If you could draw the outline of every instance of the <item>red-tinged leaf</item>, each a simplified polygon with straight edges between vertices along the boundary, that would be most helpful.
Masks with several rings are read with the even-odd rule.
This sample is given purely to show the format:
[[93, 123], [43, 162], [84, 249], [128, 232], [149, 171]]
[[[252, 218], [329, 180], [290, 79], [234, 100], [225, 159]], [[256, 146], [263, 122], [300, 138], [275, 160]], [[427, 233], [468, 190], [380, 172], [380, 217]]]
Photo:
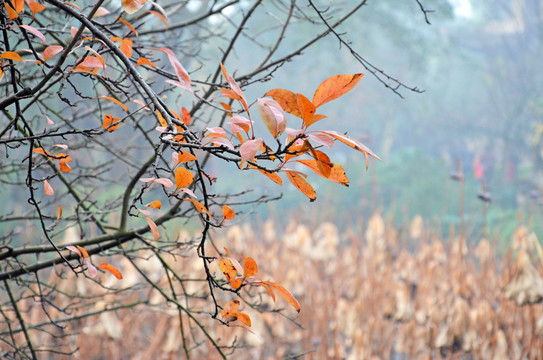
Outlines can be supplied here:
[[147, 216], [151, 216], [151, 212], [149, 210], [141, 209], [137, 207], [136, 208], [142, 215]]
[[194, 198], [198, 198], [197, 197], [192, 190], [191, 190], [187, 188], [179, 188], [181, 189], [177, 189], [176, 191], [183, 192], [190, 196]]
[[67, 5], [69, 5], [75, 8], [80, 12], [82, 12], [81, 8], [78, 6], [70, 2], [68, 2], [64, 1], [63, 3]]
[[264, 122], [273, 137], [277, 138], [276, 137], [284, 132], [286, 127], [286, 120], [285, 115], [281, 106], [278, 102], [272, 99], [266, 98], [258, 98], [257, 100], [259, 111]]
[[249, 277], [254, 276], [258, 273], [258, 269], [256, 261], [253, 258], [249, 257], [245, 257], [243, 262], [244, 274], [244, 278], [248, 278]]
[[139, 10], [145, 5], [146, 1], [147, 0], [121, 0], [121, 4], [125, 12], [129, 14], [133, 14]]
[[166, 178], [157, 178], [159, 179], [151, 178], [141, 178], [140, 181], [145, 182], [149, 182], [158, 183], [166, 187], [167, 188], [173, 188], [174, 186], [173, 182], [170, 180]]
[[14, 8], [17, 13], [21, 13], [23, 11], [24, 7], [24, 0], [12, 0], [12, 4], [14, 5]]
[[[46, 43], [46, 39], [44, 35], [40, 31], [33, 27], [28, 25], [21, 25], [17, 27], [21, 27], [30, 32], [34, 35], [42, 40], [42, 44], [44, 44]], [[22, 0], [21, 1], [24, 5], [24, 1]]]
[[191, 120], [191, 116], [188, 110], [184, 107], [182, 109], [182, 116], [184, 124], [187, 126], [189, 125]]
[[83, 257], [82, 252], [75, 246], [70, 245], [65, 247], [67, 248], [65, 249], [71, 250], [69, 251], [76, 252], [79, 256], [80, 258]]
[[156, 242], [159, 238], [159, 233], [157, 225], [155, 224], [153, 220], [148, 217], [144, 217], [144, 218], [147, 222], [152, 233], [153, 233]]
[[98, 272], [95, 266], [91, 263], [90, 258], [87, 257], [83, 260], [87, 267], [87, 271], [89, 276], [91, 277], [95, 277], [98, 273]]
[[9, 18], [9, 20], [13, 20], [19, 17], [19, 15], [17, 11], [10, 6], [5, 2], [4, 1], [4, 5]]
[[223, 205], [222, 209], [224, 218], [227, 220], [231, 220], [231, 219], [235, 218], [235, 213], [229, 206], [225, 205]]
[[120, 118], [118, 117], [113, 117], [113, 116], [109, 114], [105, 114], [104, 117], [103, 125], [103, 129], [107, 129], [109, 132], [113, 132], [116, 128], [117, 129], [120, 124]]
[[322, 131], [322, 133], [327, 134], [333, 137], [337, 140], [363, 153], [366, 161], [366, 169], [369, 165], [368, 155], [375, 158], [381, 160], [373, 151], [358, 141], [347, 136], [341, 133], [334, 131]]
[[232, 133], [237, 133], [243, 131], [247, 134], [248, 134], [253, 124], [253, 122], [246, 118], [242, 116], [234, 116], [230, 118], [229, 122], [229, 126]]
[[120, 101], [114, 98], [106, 96], [102, 96], [99, 98], [104, 99], [105, 99], [115, 103], [121, 107], [125, 112], [128, 112], [128, 110], [127, 106]]
[[[220, 66], [223, 74], [228, 84], [233, 92], [237, 95], [237, 99], [241, 102], [248, 114], [249, 112], [248, 105], [241, 89], [233, 77], [228, 73], [221, 61]], [[224, 96], [224, 91], [223, 94]]]
[[100, 265], [99, 264], [98, 268], [101, 268], [109, 272], [115, 276], [119, 280], [123, 278], [121, 273], [117, 268], [112, 265], [108, 263], [104, 263]]
[[[9, 51], [5, 51], [0, 55], [0, 59], [7, 59], [15, 61], [19, 61], [21, 62], [23, 61], [20, 55], [15, 52]], [[5, 2], [4, 4], [7, 6]]]
[[162, 204], [161, 203], [159, 200], [155, 200], [150, 203], [144, 206], [149, 207], [151, 207], [157, 209], [161, 209]]
[[139, 66], [146, 65], [152, 67], [156, 69], [157, 68], [156, 64], [155, 64], [144, 57], [140, 57], [137, 62], [136, 67]]
[[300, 312], [301, 308], [298, 302], [290, 292], [282, 286], [276, 283], [269, 281], [264, 281], [263, 283], [270, 286], [271, 287], [281, 296], [285, 299], [295, 308], [297, 312]]
[[70, 29], [70, 33], [72, 38], [75, 38], [76, 34], [77, 36], [78, 28], [72, 26]]
[[286, 171], [287, 177], [294, 186], [308, 197], [310, 200], [312, 202], [316, 200], [316, 193], [312, 186], [302, 177], [295, 172], [293, 171], [288, 170]]
[[89, 258], [89, 255], [85, 248], [81, 247], [83, 246], [76, 245], [77, 249], [79, 249], [81, 252], [83, 258]]
[[179, 188], [184, 188], [189, 186], [193, 182], [194, 178], [192, 173], [188, 170], [183, 167], [179, 167], [175, 172], [175, 177], [176, 187]]
[[298, 117], [302, 117], [302, 114], [298, 106], [297, 95], [289, 90], [281, 89], [274, 89], [267, 92], [264, 96], [271, 96], [282, 108], [286, 112]]
[[44, 188], [44, 195], [48, 196], [52, 196], [54, 195], [54, 191], [53, 189], [47, 180], [43, 180]]
[[64, 162], [61, 162], [59, 165], [60, 170], [64, 172], [71, 172], [72, 170], [68, 164]]
[[62, 207], [59, 203], [57, 210], [57, 221], [58, 219], [59, 221], [62, 216]]
[[211, 215], [207, 208], [204, 205], [197, 201], [193, 199], [189, 198], [185, 199], [184, 200], [192, 202], [196, 208], [199, 213], [201, 213], [204, 211], [206, 212], [209, 217], [211, 217]]
[[45, 6], [36, 2], [35, 0], [26, 0], [27, 4], [30, 8], [32, 12], [34, 15], [39, 12], [45, 9]]
[[138, 36], [138, 34], [135, 28], [126, 20], [121, 17], [116, 17], [116, 19], [117, 19], [123, 23], [126, 26], [134, 33], [137, 38]]
[[236, 317], [237, 320], [250, 327], [251, 327], [251, 320], [249, 316], [245, 313], [241, 312], [236, 312], [231, 315], [231, 316]]
[[335, 138], [329, 135], [324, 134], [320, 132], [312, 133], [314, 132], [308, 132], [307, 134], [310, 140], [311, 140], [321, 145], [328, 146], [326, 147], [332, 148], [335, 142]]
[[89, 55], [85, 57], [81, 63], [79, 63], [75, 69], [77, 71], [86, 70], [83, 68], [102, 68], [104, 67], [103, 60], [97, 57], [90, 55]]
[[179, 81], [177, 85], [187, 90], [191, 91], [191, 80], [187, 72], [181, 64], [175, 55], [170, 49], [166, 48], [161, 48], [157, 50], [164, 52], [167, 55], [171, 65], [172, 65], [177, 76]]
[[346, 175], [344, 169], [341, 165], [337, 164], [332, 164], [331, 169], [330, 175], [327, 177], [323, 176], [317, 164], [316, 160], [308, 159], [302, 160], [295, 160], [301, 163], [308, 167], [312, 170], [317, 174], [330, 180], [348, 187], [349, 180]]
[[141, 106], [144, 110], [149, 111], [150, 111], [150, 108], [144, 103], [140, 100], [136, 99], [131, 101]]
[[167, 30], [168, 28], [168, 24], [166, 18], [159, 13], [155, 11], [149, 10], [145, 12], [148, 13], [150, 13], [154, 15], [161, 20], [164, 24], [166, 28]]
[[249, 140], [245, 142], [241, 145], [239, 150], [242, 160], [248, 161], [253, 159], [262, 143], [262, 140], [263, 139], [259, 138], [254, 140]]
[[355, 87], [363, 76], [360, 72], [359, 74], [349, 75], [336, 75], [329, 78], [325, 80], [320, 84], [315, 93], [312, 102], [316, 108], [320, 107], [320, 106], [345, 94]]
[[109, 15], [111, 12], [107, 9], [103, 7], [99, 7], [95, 13], [92, 18], [101, 17]]
[[133, 44], [131, 39], [130, 38], [127, 38], [123, 39], [120, 46], [120, 50], [124, 53], [127, 58], [129, 58], [131, 57], [133, 52], [132, 50], [132, 46]]
[[51, 45], [46, 48], [43, 53], [43, 57], [44, 61], [46, 61], [55, 56], [61, 52], [62, 52], [64, 48], [62, 46], [58, 45]]

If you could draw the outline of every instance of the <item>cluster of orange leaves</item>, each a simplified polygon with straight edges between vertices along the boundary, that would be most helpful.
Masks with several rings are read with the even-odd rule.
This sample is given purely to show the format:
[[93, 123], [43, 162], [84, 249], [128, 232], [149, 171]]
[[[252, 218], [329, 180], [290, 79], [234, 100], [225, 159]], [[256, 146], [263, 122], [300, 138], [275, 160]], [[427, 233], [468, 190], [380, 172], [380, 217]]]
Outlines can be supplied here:
[[[253, 258], [243, 256], [243, 266], [234, 258], [232, 258], [229, 250], [225, 248], [227, 257], [219, 259], [219, 267], [232, 287], [237, 290], [246, 285], [262, 286], [267, 291], [275, 302], [276, 298], [273, 289], [294, 307], [298, 313], [301, 309], [299, 303], [291, 293], [281, 285], [273, 282], [254, 278], [258, 273], [258, 267], [256, 262]], [[224, 321], [227, 323], [237, 320], [250, 327], [251, 323], [250, 317], [246, 314], [238, 311], [240, 304], [239, 300], [234, 300], [227, 303], [223, 308], [221, 312]], [[233, 325], [241, 327], [247, 330], [249, 330], [240, 325]]]

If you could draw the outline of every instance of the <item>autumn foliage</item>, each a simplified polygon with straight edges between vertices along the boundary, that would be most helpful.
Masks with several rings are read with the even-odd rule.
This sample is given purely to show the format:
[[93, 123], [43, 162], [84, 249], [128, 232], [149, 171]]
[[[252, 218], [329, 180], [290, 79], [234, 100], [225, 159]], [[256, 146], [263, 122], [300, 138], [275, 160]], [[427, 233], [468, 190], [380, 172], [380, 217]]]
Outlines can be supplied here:
[[[343, 166], [333, 162], [333, 145], [338, 142], [360, 152], [367, 163], [378, 155], [339, 127], [319, 129], [327, 115], [324, 105], [354, 91], [364, 74], [325, 75], [313, 81], [317, 88], [312, 96], [299, 93], [291, 82], [283, 85], [294, 90], [270, 89], [260, 96], [246, 96], [246, 88], [254, 81], [266, 80], [283, 64], [302, 52], [295, 49], [285, 57], [271, 60], [298, 8], [291, 1], [282, 13], [286, 22], [276, 45], [252, 74], [239, 75], [229, 57], [242, 29], [262, 3], [256, 0], [248, 12], [236, 1], [225, 4], [214, 2], [206, 12], [188, 22], [178, 13], [189, 14], [185, 3], [163, 5], [149, 0], [123, 0], [119, 4], [99, 1], [89, 5], [78, 2], [15, 0], [3, 2], [0, 56], [0, 75], [2, 122], [0, 141], [10, 162], [0, 176], [16, 206], [0, 214], [1, 221], [18, 226], [7, 225], [0, 276], [9, 299], [1, 308], [6, 323], [16, 322], [25, 335], [28, 326], [19, 314], [18, 302], [31, 288], [43, 309], [43, 317], [55, 322], [48, 309], [73, 318], [70, 301], [60, 306], [54, 302], [58, 285], [72, 275], [83, 278], [99, 289], [108, 281], [129, 281], [123, 269], [132, 266], [144, 284], [161, 295], [163, 303], [176, 307], [180, 321], [191, 321], [208, 339], [221, 357], [226, 357], [223, 349], [199, 322], [195, 312], [181, 300], [194, 296], [186, 290], [185, 276], [175, 270], [175, 263], [197, 255], [207, 288], [209, 307], [204, 311], [221, 325], [250, 329], [253, 323], [245, 311], [245, 294], [260, 293], [299, 312], [303, 311], [296, 297], [280, 283], [270, 280], [277, 274], [259, 273], [260, 260], [243, 251], [233, 254], [214, 243], [209, 230], [234, 224], [247, 209], [241, 205], [262, 203], [269, 198], [242, 199], [250, 189], [232, 189], [230, 194], [216, 194], [214, 184], [222, 179], [241, 174], [267, 180], [278, 195], [285, 179], [311, 201], [317, 200], [313, 174], [347, 187], [350, 181]], [[231, 6], [241, 15], [238, 32], [232, 34], [223, 54], [205, 62], [217, 70], [203, 75], [192, 61], [203, 57], [190, 55], [175, 43], [182, 28], [203, 29], [201, 24]], [[7, 340], [13, 351], [34, 359], [39, 351], [28, 337]], [[178, 226], [200, 227], [199, 234], [186, 241], [178, 238]], [[145, 267], [151, 259], [158, 262], [168, 281], [161, 281]], [[211, 159], [229, 164], [233, 174], [216, 173], [210, 165]], [[104, 292], [120, 303], [131, 296], [124, 290]], [[193, 41], [204, 44], [208, 36], [202, 34]], [[85, 294], [75, 292], [70, 298], [76, 301]], [[184, 347], [187, 358], [191, 349]]]

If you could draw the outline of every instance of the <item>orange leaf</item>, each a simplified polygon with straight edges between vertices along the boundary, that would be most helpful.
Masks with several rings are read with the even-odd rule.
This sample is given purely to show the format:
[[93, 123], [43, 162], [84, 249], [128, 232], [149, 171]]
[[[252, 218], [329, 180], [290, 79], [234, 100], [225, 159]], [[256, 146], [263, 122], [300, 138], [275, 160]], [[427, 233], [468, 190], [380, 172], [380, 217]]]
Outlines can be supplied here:
[[99, 7], [95, 13], [92, 18], [101, 17], [109, 15], [111, 12], [107, 9], [103, 7]]
[[332, 164], [330, 174], [327, 178], [323, 175], [318, 165], [316, 160], [311, 159], [295, 160], [301, 163], [308, 167], [312, 170], [317, 174], [330, 180], [348, 187], [349, 180], [346, 175], [344, 169], [341, 165], [337, 164]]
[[89, 258], [89, 255], [85, 248], [81, 247], [83, 246], [76, 245], [77, 248], [81, 251], [83, 258]]
[[69, 165], [64, 162], [61, 162], [59, 166], [61, 171], [66, 172], [70, 172], [72, 170]]
[[254, 259], [250, 257], [246, 257], [243, 262], [244, 272], [244, 278], [247, 278], [256, 275], [258, 272], [257, 264], [255, 260]]
[[325, 80], [320, 84], [315, 93], [312, 102], [316, 108], [343, 95], [348, 92], [355, 87], [363, 76], [360, 72], [359, 74], [349, 75], [336, 75], [329, 78]]
[[17, 11], [10, 6], [5, 2], [4, 1], [4, 5], [9, 18], [9, 20], [13, 20], [19, 17], [19, 15]]
[[317, 166], [320, 172], [319, 176], [320, 175], [326, 178], [330, 177], [332, 167], [331, 162], [328, 156], [324, 153], [320, 151], [313, 148], [309, 142], [307, 142], [311, 153], [316, 161]]
[[156, 109], [156, 115], [157, 113], [158, 120], [161, 126], [166, 128], [167, 126], [168, 128], [168, 124], [167, 122], [163, 116], [158, 109], [157, 111]]
[[275, 303], [276, 299], [275, 295], [272, 290], [269, 286], [262, 282], [254, 282], [250, 284], [259, 285], [265, 288], [268, 293], [269, 293]]
[[120, 46], [120, 50], [125, 54], [127, 58], [130, 58], [132, 55], [132, 40], [128, 38], [124, 38], [126, 39], [123, 39], [121, 44]]
[[238, 273], [236, 269], [230, 260], [222, 258], [219, 262], [219, 267], [233, 288], [237, 289], [241, 286], [242, 282], [242, 280], [238, 278], [237, 280], [236, 277]]
[[128, 110], [127, 106], [120, 101], [114, 98], [106, 96], [101, 96], [100, 98], [108, 100], [113, 102], [122, 107], [125, 112], [128, 112]]
[[294, 186], [308, 197], [310, 200], [312, 202], [316, 200], [316, 193], [312, 186], [304, 179], [299, 175], [295, 172], [288, 170], [286, 170], [287, 177]]
[[156, 69], [157, 68], [156, 64], [155, 64], [144, 57], [140, 57], [137, 62], [136, 67], [142, 65], [146, 65], [152, 67]]
[[113, 132], [120, 124], [120, 118], [118, 117], [113, 117], [113, 116], [109, 114], [105, 114], [104, 117], [103, 125], [103, 129], [107, 129], [109, 132]]
[[144, 206], [149, 207], [150, 207], [158, 209], [161, 209], [162, 204], [161, 203], [159, 200], [154, 200], [154, 201]]
[[79, 71], [79, 69], [84, 68], [101, 68], [105, 67], [105, 62], [104, 64], [103, 58], [90, 55], [87, 55], [81, 63], [80, 62], [76, 68], [76, 71]]
[[207, 208], [199, 202], [191, 198], [186, 198], [188, 199], [183, 199], [192, 202], [200, 214], [201, 213], [204, 211], [206, 212], [209, 217], [211, 217], [211, 215]]
[[55, 56], [62, 51], [63, 51], [64, 48], [62, 46], [58, 45], [53, 45], [49, 46], [44, 50], [43, 55], [44, 60], [46, 61]]
[[191, 116], [188, 110], [184, 107], [182, 109], [182, 113], [183, 121], [187, 127], [189, 125], [191, 120]]
[[131, 14], [136, 12], [142, 8], [145, 4], [147, 0], [121, 0], [121, 4], [123, 8], [126, 13]]
[[177, 161], [176, 165], [180, 163], [183, 163], [197, 160], [197, 157], [191, 153], [182, 151], [183, 152], [178, 153], [177, 156]]
[[[238, 99], [242, 104], [247, 112], [248, 114], [249, 112], [248, 105], [241, 89], [233, 77], [228, 73], [226, 69], [221, 62], [220, 65], [222, 72], [230, 87], [233, 93], [234, 93], [238, 96], [237, 97], [233, 97], [234, 98]], [[231, 93], [229, 97], [232, 97], [232, 94]], [[223, 94], [224, 96], [224, 92], [223, 90]]]
[[107, 263], [104, 263], [100, 265], [99, 264], [98, 268], [101, 268], [113, 274], [117, 279], [121, 279], [123, 278], [121, 273], [117, 268], [112, 265]]
[[281, 186], [282, 186], [282, 179], [277, 173], [269, 172], [259, 168], [256, 169], [259, 171], [271, 180], [277, 184]]
[[144, 218], [147, 222], [154, 236], [155, 240], [155, 241], [159, 239], [159, 233], [157, 225], [155, 224], [153, 220], [147, 217], [144, 217]]
[[167, 20], [159, 13], [155, 11], [149, 10], [148, 9], [147, 13], [150, 13], [154, 15], [160, 19], [164, 24], [167, 29], [168, 27]]
[[283, 110], [293, 115], [298, 117], [302, 117], [302, 114], [299, 109], [297, 99], [297, 95], [289, 90], [281, 89], [274, 89], [267, 92], [264, 96], [270, 96], [281, 106]]
[[223, 309], [221, 311], [221, 315], [223, 318], [232, 316], [232, 314], [237, 312], [239, 308], [240, 304], [239, 300], [233, 300], [235, 301], [231, 301], [224, 305]]
[[36, 2], [35, 0], [27, 0], [27, 4], [30, 8], [32, 12], [34, 15], [39, 12], [45, 9], [45, 6]]
[[226, 205], [223, 205], [222, 209], [224, 218], [227, 220], [230, 220], [234, 218], [235, 217], [235, 213], [231, 208]]
[[16, 12], [19, 13], [23, 11], [24, 5], [24, 0], [13, 0], [12, 2], [14, 6]]
[[68, 155], [64, 153], [58, 153], [51, 157], [53, 158], [61, 163], [63, 163], [72, 162], [72, 158]]
[[301, 308], [298, 302], [290, 292], [282, 286], [276, 283], [269, 281], [263, 281], [263, 283], [272, 287], [280, 295], [285, 299], [295, 308], [297, 312], [300, 312]]
[[40, 154], [44, 156], [50, 156], [50, 154], [46, 153], [43, 148], [34, 148], [32, 151], [32, 152]]
[[54, 194], [54, 191], [50, 184], [49, 184], [47, 180], [43, 180], [44, 188], [44, 195], [51, 196], [55, 195]]
[[250, 327], [251, 327], [251, 320], [249, 316], [245, 313], [241, 312], [236, 312], [231, 315], [231, 316], [236, 317], [237, 320]]
[[[7, 59], [17, 61], [23, 61], [20, 55], [15, 52], [9, 51], [5, 51], [7, 52], [3, 52], [1, 56], [0, 54], [0, 59]], [[5, 3], [4, 4], [5, 6], [9, 6]]]
[[57, 220], [61, 220], [60, 219], [62, 216], [62, 207], [59, 203], [57, 211]]
[[138, 36], [138, 34], [135, 28], [126, 20], [120, 17], [116, 17], [116, 19], [117, 19], [123, 23], [125, 25], [134, 33], [137, 38]]
[[194, 178], [192, 173], [188, 170], [182, 167], [180, 167], [175, 171], [175, 175], [176, 187], [177, 189], [186, 187], [192, 184]]

